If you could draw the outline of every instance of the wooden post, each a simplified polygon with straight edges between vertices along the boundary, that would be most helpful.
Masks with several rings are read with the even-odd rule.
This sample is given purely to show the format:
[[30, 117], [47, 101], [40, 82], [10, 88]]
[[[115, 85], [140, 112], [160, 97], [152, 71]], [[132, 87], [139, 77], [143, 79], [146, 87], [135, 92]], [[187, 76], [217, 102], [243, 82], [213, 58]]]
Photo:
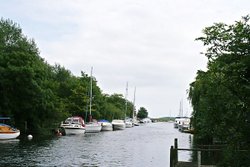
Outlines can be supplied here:
[[170, 151], [170, 167], [174, 167], [174, 150], [173, 146], [171, 146]]
[[197, 156], [198, 156], [197, 159], [198, 163], [198, 167], [201, 167], [201, 151], [198, 151]]
[[174, 150], [175, 154], [174, 156], [175, 158], [175, 165], [178, 161], [178, 140], [179, 139], [175, 138], [174, 142], [174, 146], [175, 152]]
[[24, 124], [25, 128], [24, 126], [25, 133], [27, 133], [27, 121], [25, 121]]

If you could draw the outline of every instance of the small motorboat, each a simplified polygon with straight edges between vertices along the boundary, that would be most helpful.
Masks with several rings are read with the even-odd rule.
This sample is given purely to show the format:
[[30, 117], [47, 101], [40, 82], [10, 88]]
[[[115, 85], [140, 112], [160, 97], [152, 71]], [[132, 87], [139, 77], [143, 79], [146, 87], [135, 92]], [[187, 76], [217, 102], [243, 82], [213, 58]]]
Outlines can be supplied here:
[[60, 127], [64, 129], [66, 134], [67, 135], [71, 135], [84, 134], [85, 132], [85, 126], [84, 121], [81, 117], [75, 116], [74, 117], [70, 117], [68, 118], [63, 122], [62, 122]]
[[86, 123], [86, 133], [99, 133], [100, 132], [102, 128], [101, 123], [97, 122], [94, 118], [91, 122]]
[[[17, 138], [20, 135], [20, 131], [17, 129], [11, 126], [4, 123], [0, 123], [0, 140], [13, 139]], [[0, 117], [0, 120], [8, 120], [11, 118], [7, 117]]]
[[133, 126], [133, 125], [132, 121], [128, 120], [125, 120], [125, 127], [128, 128], [132, 128]]
[[112, 121], [113, 129], [116, 130], [124, 130], [126, 128], [125, 121], [123, 120], [114, 120]]
[[113, 128], [112, 123], [108, 122], [110, 121], [104, 120], [99, 120], [99, 124], [100, 122], [102, 127], [101, 131], [113, 131]]

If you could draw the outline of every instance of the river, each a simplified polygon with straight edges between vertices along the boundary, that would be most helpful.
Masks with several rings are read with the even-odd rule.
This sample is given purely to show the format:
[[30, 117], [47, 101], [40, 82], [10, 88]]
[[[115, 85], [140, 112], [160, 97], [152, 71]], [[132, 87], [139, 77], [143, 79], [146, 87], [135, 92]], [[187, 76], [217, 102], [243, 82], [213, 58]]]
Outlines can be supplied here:
[[[0, 149], [1, 155], [0, 162], [0, 166], [12, 167], [21, 166], [32, 166], [51, 167], [55, 166], [66, 167], [169, 167], [170, 148], [174, 143], [174, 138], [178, 138], [180, 148], [191, 148], [192, 135], [184, 133], [180, 133], [178, 130], [173, 128], [173, 123], [152, 123], [119, 131], [102, 132], [95, 134], [89, 134], [70, 136], [64, 136], [48, 138], [40, 138], [36, 136], [31, 140], [24, 138], [7, 141], [0, 141]], [[189, 152], [179, 152], [179, 160], [189, 160], [191, 156]]]

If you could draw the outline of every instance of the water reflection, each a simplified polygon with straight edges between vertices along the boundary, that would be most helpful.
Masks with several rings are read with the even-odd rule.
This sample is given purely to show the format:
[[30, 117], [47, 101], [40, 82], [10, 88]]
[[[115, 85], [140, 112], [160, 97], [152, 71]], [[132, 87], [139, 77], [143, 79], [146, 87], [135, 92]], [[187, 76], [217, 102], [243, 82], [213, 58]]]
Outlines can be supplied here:
[[[4, 143], [0, 143], [0, 149], [2, 153], [2, 157], [0, 160], [0, 166], [56, 166], [89, 167], [120, 167], [129, 166], [138, 167], [136, 166], [150, 167], [154, 166], [161, 167], [169, 166], [169, 153], [170, 147], [174, 142], [174, 138], [178, 138], [180, 148], [190, 148], [192, 137], [190, 134], [181, 133], [176, 129], [174, 129], [172, 123], [155, 123], [127, 129], [120, 131], [103, 132], [95, 134], [89, 134], [70, 136], [55, 137], [47, 139], [40, 139], [36, 137], [30, 141], [26, 139], [21, 139], [17, 142]], [[180, 152], [179, 157], [180, 160], [190, 160], [190, 152]]]

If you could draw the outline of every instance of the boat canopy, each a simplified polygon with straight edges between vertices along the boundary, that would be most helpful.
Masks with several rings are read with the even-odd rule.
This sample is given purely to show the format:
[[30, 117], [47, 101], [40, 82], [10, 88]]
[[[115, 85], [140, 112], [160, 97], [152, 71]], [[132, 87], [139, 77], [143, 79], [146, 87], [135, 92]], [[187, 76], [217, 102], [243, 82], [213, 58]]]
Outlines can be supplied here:
[[99, 122], [110, 122], [108, 120], [102, 119], [102, 120], [97, 121]]
[[10, 117], [0, 117], [0, 120], [10, 120]]

